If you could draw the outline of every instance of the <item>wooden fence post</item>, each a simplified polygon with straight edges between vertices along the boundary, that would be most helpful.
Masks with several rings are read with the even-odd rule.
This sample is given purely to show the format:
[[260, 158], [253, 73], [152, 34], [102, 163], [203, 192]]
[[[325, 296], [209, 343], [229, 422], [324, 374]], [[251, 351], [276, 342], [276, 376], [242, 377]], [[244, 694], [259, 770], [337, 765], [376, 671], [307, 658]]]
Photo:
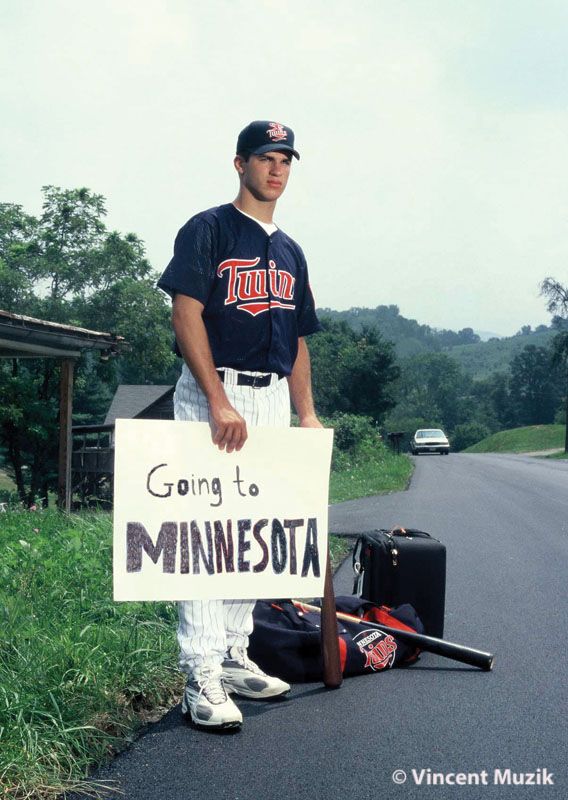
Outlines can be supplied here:
[[60, 423], [59, 442], [58, 489], [58, 507], [68, 512], [71, 510], [71, 497], [72, 491], [71, 480], [72, 434], [73, 389], [74, 379], [74, 371], [75, 359], [65, 358], [61, 362], [60, 393], [60, 402], [59, 419]]

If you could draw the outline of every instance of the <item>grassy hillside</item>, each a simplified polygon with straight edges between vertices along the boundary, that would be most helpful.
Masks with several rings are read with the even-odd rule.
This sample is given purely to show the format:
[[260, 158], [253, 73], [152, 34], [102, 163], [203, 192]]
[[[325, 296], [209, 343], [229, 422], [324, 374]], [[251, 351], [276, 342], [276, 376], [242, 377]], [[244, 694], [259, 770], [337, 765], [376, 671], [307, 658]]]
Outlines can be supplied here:
[[511, 360], [529, 344], [541, 347], [547, 347], [557, 331], [549, 330], [544, 332], [490, 340], [489, 341], [455, 346], [444, 351], [457, 361], [464, 371], [478, 379], [487, 377], [495, 371], [508, 372]]
[[531, 452], [556, 448], [564, 449], [565, 425], [537, 425], [498, 432], [463, 451], [467, 453], [512, 453]]

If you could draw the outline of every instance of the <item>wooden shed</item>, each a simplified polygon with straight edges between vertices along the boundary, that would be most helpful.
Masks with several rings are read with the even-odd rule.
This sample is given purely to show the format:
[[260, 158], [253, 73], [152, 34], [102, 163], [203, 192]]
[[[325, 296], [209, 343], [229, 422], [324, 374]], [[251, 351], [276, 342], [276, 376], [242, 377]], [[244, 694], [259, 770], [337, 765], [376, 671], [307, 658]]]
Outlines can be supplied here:
[[98, 425], [73, 426], [72, 481], [74, 489], [81, 503], [86, 504], [93, 502], [102, 506], [112, 504], [114, 467], [114, 429], [116, 419], [174, 419], [173, 401], [174, 385], [135, 385], [121, 384], [116, 391], [103, 424]]
[[71, 510], [71, 470], [72, 424], [74, 367], [83, 350], [92, 349], [100, 351], [102, 358], [117, 354], [121, 346], [125, 344], [123, 337], [64, 324], [34, 318], [0, 310], [0, 358], [57, 358], [61, 364], [60, 393], [59, 465], [58, 472], [58, 505], [65, 510]]

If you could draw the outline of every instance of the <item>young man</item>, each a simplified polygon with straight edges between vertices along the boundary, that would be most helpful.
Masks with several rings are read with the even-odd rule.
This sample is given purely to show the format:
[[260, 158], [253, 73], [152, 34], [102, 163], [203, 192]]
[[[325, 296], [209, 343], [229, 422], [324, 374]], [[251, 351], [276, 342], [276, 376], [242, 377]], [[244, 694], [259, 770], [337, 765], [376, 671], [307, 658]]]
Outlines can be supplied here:
[[[322, 427], [315, 413], [312, 398], [309, 354], [303, 337], [319, 330], [304, 256], [300, 247], [272, 222], [276, 203], [286, 188], [293, 157], [298, 158], [292, 129], [275, 122], [253, 121], [239, 134], [234, 162], [240, 185], [236, 201], [204, 211], [191, 218], [177, 234], [173, 257], [157, 285], [173, 297], [173, 325], [176, 337], [176, 352], [185, 359], [174, 397], [175, 419], [210, 422], [214, 444], [229, 453], [241, 449], [247, 438], [247, 425], [284, 427], [290, 424], [290, 395], [303, 427]], [[247, 656], [248, 638], [252, 630], [253, 600], [191, 601], [179, 603], [180, 668], [189, 675], [181, 709], [199, 726], [214, 728], [239, 728], [243, 717], [229, 694], [261, 699], [285, 694], [291, 688], [281, 680], [265, 675]]]

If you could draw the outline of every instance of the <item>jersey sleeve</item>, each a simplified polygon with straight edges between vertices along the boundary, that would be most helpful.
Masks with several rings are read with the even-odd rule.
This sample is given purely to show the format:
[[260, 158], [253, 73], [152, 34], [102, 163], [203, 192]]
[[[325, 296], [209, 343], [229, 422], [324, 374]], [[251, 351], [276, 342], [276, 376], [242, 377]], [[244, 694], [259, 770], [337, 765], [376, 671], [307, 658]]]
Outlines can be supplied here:
[[210, 224], [203, 217], [198, 216], [192, 218], [181, 228], [176, 237], [174, 247], [174, 254], [157, 284], [158, 287], [166, 292], [173, 298], [176, 293], [180, 293], [196, 299], [205, 305], [210, 294], [215, 274], [215, 248], [214, 233]]
[[298, 248], [302, 270], [302, 285], [300, 289], [299, 303], [296, 308], [298, 337], [303, 337], [320, 331], [322, 327], [316, 315], [314, 297], [310, 285], [306, 260], [301, 248]]

